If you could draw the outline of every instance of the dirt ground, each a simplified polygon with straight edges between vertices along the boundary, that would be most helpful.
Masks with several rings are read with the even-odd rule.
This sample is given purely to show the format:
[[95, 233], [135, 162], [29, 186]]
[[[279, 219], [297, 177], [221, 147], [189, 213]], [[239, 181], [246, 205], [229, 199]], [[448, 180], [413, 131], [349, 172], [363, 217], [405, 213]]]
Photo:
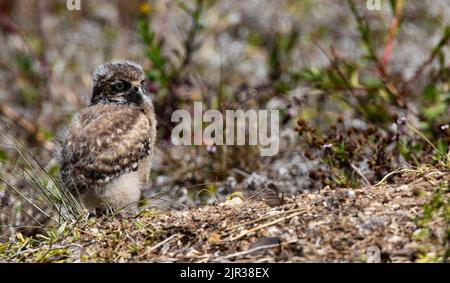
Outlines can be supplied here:
[[32, 239], [19, 234], [0, 246], [3, 261], [15, 262], [230, 262], [393, 262], [436, 261], [445, 254], [448, 224], [438, 212], [425, 223], [421, 223], [424, 205], [430, 202], [437, 187], [448, 186], [449, 175], [445, 172], [434, 170], [412, 170], [402, 177], [404, 184], [393, 186], [379, 185], [357, 189], [331, 189], [326, 187], [318, 193], [303, 194], [293, 197], [285, 197], [282, 205], [270, 206], [263, 200], [241, 199], [237, 197], [217, 205], [205, 206], [195, 209], [167, 212], [145, 211], [133, 219], [88, 219], [85, 224], [71, 223], [47, 231], [47, 235], [37, 235]]

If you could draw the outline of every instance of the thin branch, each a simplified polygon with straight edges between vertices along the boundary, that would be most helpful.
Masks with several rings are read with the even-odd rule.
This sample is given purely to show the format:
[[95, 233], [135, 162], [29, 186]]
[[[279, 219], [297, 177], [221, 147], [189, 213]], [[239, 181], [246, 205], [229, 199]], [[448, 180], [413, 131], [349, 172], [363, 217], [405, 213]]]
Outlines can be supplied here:
[[281, 245], [280, 243], [276, 243], [278, 244], [264, 245], [260, 246], [250, 249], [246, 251], [238, 252], [224, 256], [220, 257], [215, 259], [215, 261], [220, 261], [226, 259], [240, 257], [246, 255], [251, 254], [255, 252], [272, 248], [280, 247]]

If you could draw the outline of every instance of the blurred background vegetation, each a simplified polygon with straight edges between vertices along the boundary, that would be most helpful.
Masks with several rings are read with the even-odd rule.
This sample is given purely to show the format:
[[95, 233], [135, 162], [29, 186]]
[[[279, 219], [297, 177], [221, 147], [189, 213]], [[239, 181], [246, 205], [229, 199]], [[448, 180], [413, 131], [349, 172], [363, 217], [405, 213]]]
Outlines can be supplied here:
[[[365, 0], [319, 0], [313, 1], [225, 0], [81, 1], [81, 11], [69, 11], [64, 0], [0, 0], [0, 178], [0, 232], [5, 235], [21, 227], [38, 225], [42, 222], [35, 212], [42, 216], [56, 209], [63, 196], [59, 189], [57, 158], [58, 146], [73, 115], [87, 105], [91, 94], [91, 74], [98, 65], [114, 59], [125, 59], [142, 63], [148, 78], [148, 92], [154, 102], [158, 118], [158, 142], [152, 174], [152, 186], [146, 192], [147, 205], [175, 209], [220, 201], [234, 194], [263, 198], [276, 204], [282, 201], [282, 195], [319, 190], [325, 186], [348, 187], [373, 185], [394, 170], [430, 164], [448, 169], [450, 81], [450, 6], [447, 0], [426, 1], [382, 0], [381, 11], [368, 11]], [[262, 159], [256, 147], [171, 146], [170, 131], [174, 124], [169, 122], [173, 111], [182, 108], [192, 111], [193, 101], [202, 101], [206, 109], [279, 109], [281, 113], [281, 145], [279, 155]], [[385, 181], [396, 182], [391, 176]]]

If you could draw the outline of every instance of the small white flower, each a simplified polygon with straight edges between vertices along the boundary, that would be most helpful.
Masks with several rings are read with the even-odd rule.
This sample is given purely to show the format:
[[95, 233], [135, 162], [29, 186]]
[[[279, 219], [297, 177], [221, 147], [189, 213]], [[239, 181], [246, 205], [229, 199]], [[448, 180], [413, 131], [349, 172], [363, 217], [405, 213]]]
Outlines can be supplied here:
[[330, 144], [326, 144], [322, 146], [324, 149], [327, 149], [332, 147], [333, 146], [330, 142]]

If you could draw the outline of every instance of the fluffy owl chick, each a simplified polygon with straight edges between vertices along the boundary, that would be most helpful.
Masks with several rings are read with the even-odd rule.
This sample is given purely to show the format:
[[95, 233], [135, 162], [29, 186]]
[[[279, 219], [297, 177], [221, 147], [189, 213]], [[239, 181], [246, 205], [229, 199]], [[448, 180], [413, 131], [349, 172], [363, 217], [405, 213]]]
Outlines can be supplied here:
[[144, 93], [144, 73], [140, 66], [132, 62], [120, 61], [121, 62], [108, 63], [98, 67], [93, 76], [93, 91], [90, 105], [79, 114], [71, 126], [68, 134], [63, 143], [61, 155], [61, 175], [64, 185], [75, 197], [79, 198], [90, 213], [94, 213], [98, 209], [105, 211], [114, 211], [126, 216], [130, 216], [137, 212], [137, 204], [140, 198], [141, 190], [147, 183], [150, 171], [150, 165], [156, 134], [156, 120], [151, 100]]

